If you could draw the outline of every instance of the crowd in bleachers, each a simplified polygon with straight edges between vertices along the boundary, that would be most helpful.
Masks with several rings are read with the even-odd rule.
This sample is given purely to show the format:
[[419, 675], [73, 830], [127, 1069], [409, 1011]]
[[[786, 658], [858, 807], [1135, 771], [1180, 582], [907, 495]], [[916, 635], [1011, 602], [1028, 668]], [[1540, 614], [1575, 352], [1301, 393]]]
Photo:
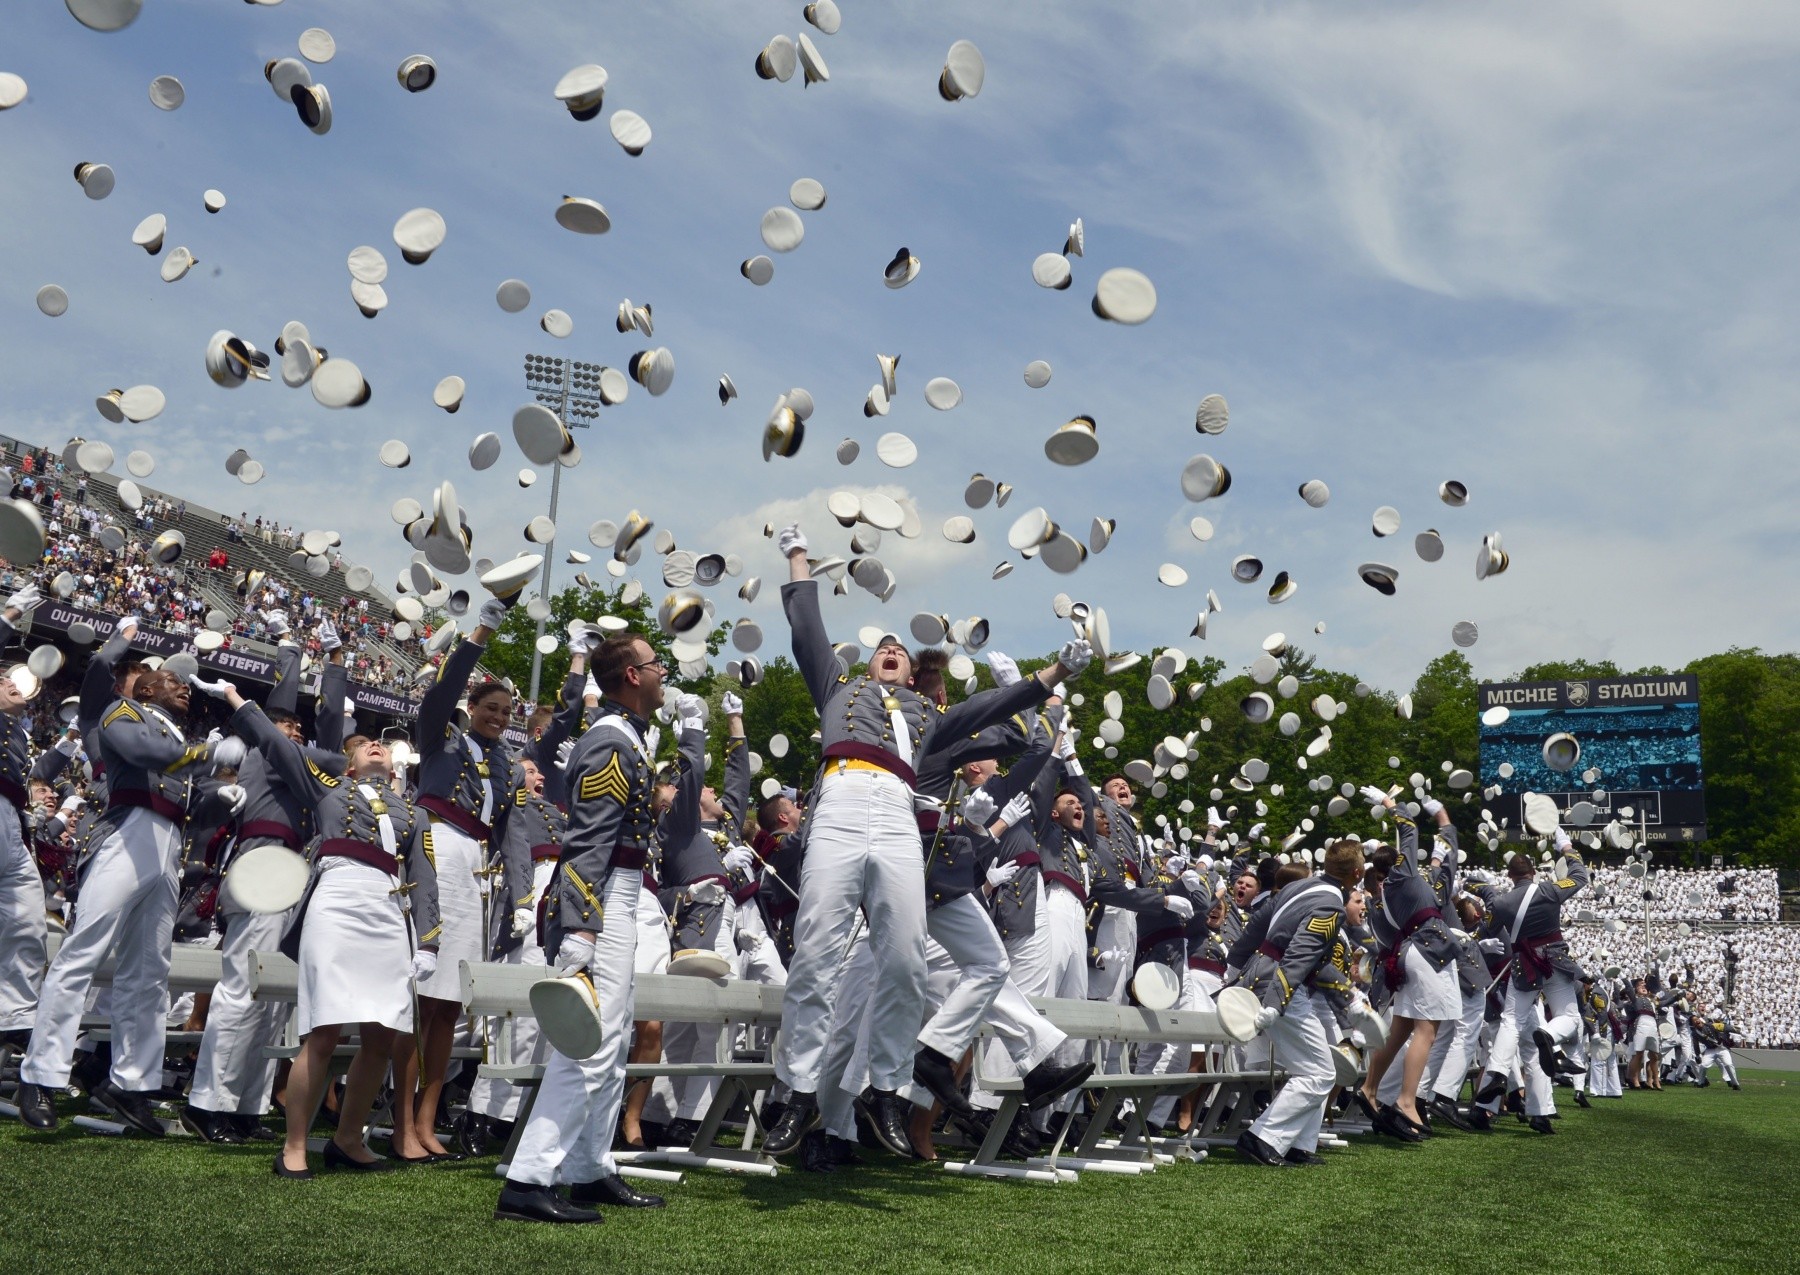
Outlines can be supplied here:
[[[1711, 1009], [1724, 1005], [1727, 945], [1736, 955], [1731, 1014], [1739, 1042], [1750, 1047], [1789, 1048], [1800, 1046], [1800, 927], [1768, 924], [1749, 925], [1727, 930], [1694, 930], [1682, 936], [1673, 921], [1652, 922], [1653, 952], [1672, 947], [1672, 954], [1659, 962], [1665, 984], [1671, 972], [1687, 987], [1691, 968], [1693, 986]], [[1619, 931], [1610, 932], [1600, 925], [1565, 925], [1563, 931], [1577, 960], [1594, 972], [1616, 963], [1628, 979], [1644, 972], [1646, 961], [1640, 912], [1638, 920], [1624, 920]]]
[[[44, 560], [38, 567], [0, 562], [0, 585], [11, 591], [33, 574], [46, 586], [66, 571], [74, 588], [63, 597], [72, 606], [107, 614], [135, 615], [152, 627], [187, 637], [205, 624], [209, 610], [224, 601], [231, 618], [227, 635], [272, 643], [286, 635], [301, 641], [313, 658], [318, 656], [317, 622], [328, 615], [340, 631], [353, 680], [411, 697], [417, 692], [412, 666], [392, 656], [391, 646], [400, 646], [379, 603], [346, 594], [333, 601], [269, 575], [253, 596], [243, 588], [241, 564], [233, 562], [229, 545], [253, 538], [274, 549], [296, 548], [299, 537], [292, 527], [247, 514], [225, 519], [227, 544], [200, 559], [161, 564], [148, 554], [148, 540], [188, 516], [186, 501], [146, 492], [141, 510], [123, 511], [130, 520], [124, 545], [114, 552], [99, 541], [102, 529], [117, 522], [89, 498], [90, 478], [47, 449], [0, 444], [0, 490], [9, 489], [13, 498], [30, 500], [39, 510], [48, 538]], [[414, 645], [430, 634], [428, 630], [412, 639]]]
[[[1658, 869], [1652, 868], [1647, 883], [1652, 893], [1651, 910], [1653, 924], [1695, 923], [1716, 921], [1763, 922], [1780, 919], [1780, 903], [1777, 873], [1771, 869]], [[1642, 893], [1647, 882], [1631, 878], [1623, 869], [1598, 865], [1592, 866], [1593, 882], [1581, 905], [1593, 910], [1602, 920], [1614, 917], [1640, 922], [1644, 909]]]

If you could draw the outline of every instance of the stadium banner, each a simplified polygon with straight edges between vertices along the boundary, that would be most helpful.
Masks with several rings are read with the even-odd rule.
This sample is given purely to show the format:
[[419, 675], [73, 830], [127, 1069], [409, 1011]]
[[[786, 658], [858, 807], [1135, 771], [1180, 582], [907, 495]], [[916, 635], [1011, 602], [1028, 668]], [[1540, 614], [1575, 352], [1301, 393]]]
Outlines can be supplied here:
[[[1597, 811], [1588, 826], [1593, 831], [1616, 819], [1651, 841], [1703, 841], [1706, 837], [1698, 678], [1692, 672], [1638, 676], [1521, 683], [1483, 683], [1478, 688], [1478, 706], [1484, 718], [1504, 707], [1506, 720], [1490, 726], [1484, 719], [1479, 728], [1481, 783], [1500, 792], [1486, 802], [1496, 819], [1505, 819], [1509, 836], [1521, 836], [1520, 799], [1525, 792], [1544, 793], [1565, 810], [1584, 801]], [[1552, 769], [1543, 756], [1544, 741], [1558, 733], [1572, 736], [1580, 748], [1579, 759], [1567, 770]], [[1564, 823], [1574, 833], [1580, 826]]]
[[[276, 678], [276, 662], [253, 652], [226, 648], [204, 653], [195, 650], [190, 638], [141, 624], [132, 645], [135, 650], [162, 658], [185, 652], [193, 655], [205, 672], [238, 680], [250, 680], [272, 686]], [[31, 626], [65, 634], [77, 621], [88, 624], [102, 643], [111, 636], [120, 617], [92, 611], [49, 600], [31, 612]], [[406, 720], [416, 715], [416, 705], [396, 693], [351, 681], [347, 690], [354, 709]], [[308, 690], [316, 690], [316, 677], [308, 684]]]

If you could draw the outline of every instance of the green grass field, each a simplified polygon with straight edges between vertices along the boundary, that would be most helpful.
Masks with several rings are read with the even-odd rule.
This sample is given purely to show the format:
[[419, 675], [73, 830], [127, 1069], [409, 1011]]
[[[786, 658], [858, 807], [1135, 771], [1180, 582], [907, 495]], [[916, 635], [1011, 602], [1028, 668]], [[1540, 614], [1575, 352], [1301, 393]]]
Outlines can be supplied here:
[[1273, 1171], [1238, 1163], [1230, 1151], [1133, 1179], [1087, 1172], [1078, 1184], [1054, 1186], [966, 1180], [866, 1152], [868, 1166], [821, 1177], [788, 1170], [773, 1181], [691, 1172], [662, 1212], [610, 1212], [603, 1226], [561, 1229], [490, 1221], [497, 1185], [491, 1160], [408, 1170], [372, 1180], [322, 1174], [309, 1184], [276, 1182], [268, 1150], [104, 1137], [64, 1127], [46, 1136], [0, 1121], [0, 1271], [23, 1272], [483, 1272], [830, 1272], [1259, 1272], [1628, 1272], [1632, 1273], [1800, 1270], [1794, 1219], [1800, 1211], [1800, 1076], [1746, 1072], [1744, 1091], [1675, 1089], [1567, 1110], [1554, 1139], [1529, 1134], [1509, 1117], [1493, 1136], [1447, 1134], [1415, 1148], [1360, 1139], [1318, 1169]]

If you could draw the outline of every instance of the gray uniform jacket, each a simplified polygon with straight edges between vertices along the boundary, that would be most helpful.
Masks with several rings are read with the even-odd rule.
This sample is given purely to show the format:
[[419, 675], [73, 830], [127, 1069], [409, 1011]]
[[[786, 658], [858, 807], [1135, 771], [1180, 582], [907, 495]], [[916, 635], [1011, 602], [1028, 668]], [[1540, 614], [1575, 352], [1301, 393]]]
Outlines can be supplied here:
[[1245, 968], [1240, 982], [1256, 994], [1263, 1005], [1284, 1012], [1296, 989], [1304, 984], [1329, 995], [1334, 1003], [1348, 997], [1354, 985], [1331, 960], [1334, 941], [1345, 918], [1343, 890], [1333, 881], [1318, 877], [1286, 885], [1269, 903], [1267, 930]]
[[659, 826], [658, 837], [662, 850], [663, 880], [673, 886], [691, 886], [710, 879], [725, 885], [729, 884], [721, 856], [746, 814], [750, 782], [750, 772], [746, 740], [732, 737], [725, 743], [724, 778], [718, 797], [725, 810], [725, 820], [703, 820], [701, 811], [702, 791], [705, 787], [707, 731], [700, 728], [681, 731], [675, 795]]
[[[458, 702], [485, 648], [465, 639], [440, 667], [438, 677], [421, 700], [418, 717], [418, 748], [421, 756], [417, 778], [418, 805], [433, 816], [444, 818], [488, 845], [490, 852], [502, 842], [511, 807], [509, 797], [518, 783], [511, 760], [502, 741], [473, 740], [453, 720]], [[491, 822], [482, 823], [483, 779], [491, 786]], [[480, 748], [483, 757], [477, 762], [475, 748]]]
[[[790, 626], [793, 654], [820, 715], [822, 757], [866, 760], [891, 771], [916, 789], [916, 768], [933, 753], [1043, 701], [1050, 691], [1037, 677], [1027, 677], [1012, 687], [987, 689], [945, 708], [906, 686], [883, 686], [867, 673], [853, 678], [843, 672], [822, 623], [816, 581], [791, 581], [782, 587], [781, 597]], [[908, 738], [910, 762], [902, 759], [891, 714], [897, 710]]]
[[[1489, 899], [1480, 934], [1506, 941], [1514, 986], [1526, 991], [1539, 989], [1554, 972], [1577, 978], [1583, 973], [1560, 933], [1561, 905], [1589, 884], [1590, 873], [1573, 847], [1563, 853], [1569, 864], [1569, 876], [1555, 881], [1523, 881], [1504, 893], [1496, 894]], [[1529, 897], [1529, 904], [1515, 942], [1510, 937], [1516, 918]]]
[[184, 823], [189, 812], [195, 769], [209, 764], [213, 747], [205, 743], [190, 743], [166, 714], [154, 707], [119, 698], [101, 718], [98, 734], [99, 751], [108, 776], [108, 805], [101, 822], [117, 826], [130, 808], [148, 808], [179, 826]]
[[[1000, 855], [1000, 845], [985, 828], [976, 828], [961, 820], [941, 837], [935, 837], [936, 847], [926, 865], [927, 908], [934, 908], [975, 892], [984, 883], [986, 870]], [[1006, 772], [993, 774], [980, 789], [995, 802], [996, 813], [1016, 796], [1026, 791], [1042, 772], [1050, 758], [1051, 742], [1048, 732], [1036, 723], [1028, 748]]]
[[[568, 829], [544, 917], [544, 950], [554, 961], [565, 932], [601, 930], [605, 920], [602, 898], [608, 873], [618, 870], [641, 873], [651, 858], [655, 837], [654, 768], [641, 742], [648, 722], [609, 700], [600, 706], [600, 716], [578, 740], [567, 770], [571, 800]], [[633, 924], [629, 916], [619, 919], [619, 924]], [[609, 719], [616, 714], [624, 723]]]
[[[1010, 883], [997, 888], [990, 904], [996, 928], [1005, 941], [1021, 940], [1035, 933], [1038, 901], [1045, 888], [1044, 873], [1047, 851], [1060, 872], [1063, 861], [1064, 830], [1052, 820], [1053, 808], [1063, 767], [1047, 761], [1025, 788], [1030, 795], [1030, 817], [1024, 822], [1010, 826], [1002, 833], [993, 852], [994, 863], [1018, 862], [1021, 870]], [[1050, 737], [1050, 726], [1039, 723], [1046, 742]]]
[[556, 763], [556, 754], [564, 742], [580, 734], [585, 707], [583, 694], [586, 682], [585, 674], [570, 673], [565, 680], [561, 695], [560, 705], [541, 735], [526, 746], [524, 756], [535, 763], [544, 777], [543, 798], [566, 810], [568, 799], [566, 777]]
[[[257, 705], [247, 704], [232, 716], [233, 727], [259, 750], [290, 791], [303, 794], [319, 838], [315, 849], [313, 885], [318, 881], [318, 864], [329, 857], [347, 857], [374, 866], [401, 880], [419, 947], [435, 949], [440, 933], [437, 882], [429, 823], [424, 813], [385, 780], [363, 780], [327, 772], [309, 758], [307, 751], [277, 730]], [[282, 941], [284, 951], [296, 951], [311, 887]], [[389, 817], [397, 852], [390, 858], [380, 835], [380, 817]]]
[[1405, 982], [1404, 958], [1407, 946], [1416, 947], [1435, 970], [1441, 970], [1457, 959], [1457, 946], [1443, 918], [1432, 883], [1421, 871], [1418, 828], [1402, 809], [1392, 812], [1399, 834], [1399, 851], [1379, 894], [1370, 898], [1366, 922], [1381, 944], [1382, 956], [1377, 978], [1389, 995]]
[[495, 908], [491, 919], [490, 948], [496, 956], [504, 955], [523, 945], [524, 938], [513, 934], [510, 911], [522, 908], [539, 908], [540, 900], [534, 888], [536, 862], [559, 859], [568, 818], [543, 795], [534, 795], [522, 784], [512, 795], [513, 810], [506, 827], [500, 854], [504, 897], [508, 902], [504, 908]]

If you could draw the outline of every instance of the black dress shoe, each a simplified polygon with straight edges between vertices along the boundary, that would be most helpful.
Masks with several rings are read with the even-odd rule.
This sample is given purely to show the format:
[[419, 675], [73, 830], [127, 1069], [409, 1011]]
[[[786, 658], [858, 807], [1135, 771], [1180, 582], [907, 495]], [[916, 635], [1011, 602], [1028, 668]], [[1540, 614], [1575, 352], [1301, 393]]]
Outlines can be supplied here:
[[1471, 1130], [1471, 1125], [1453, 1100], [1442, 1095], [1436, 1095], [1430, 1103], [1429, 1108], [1432, 1115], [1459, 1130], [1466, 1131]]
[[230, 1119], [224, 1114], [196, 1107], [190, 1103], [183, 1108], [179, 1120], [182, 1127], [205, 1142], [228, 1145], [238, 1145], [244, 1143], [244, 1139]]
[[1080, 1087], [1095, 1069], [1092, 1061], [1057, 1067], [1051, 1059], [1045, 1059], [1023, 1077], [1022, 1102], [1025, 1109], [1035, 1110], [1051, 1104], [1064, 1095]]
[[1476, 1093], [1476, 1102], [1485, 1104], [1494, 1102], [1505, 1093], [1506, 1079], [1502, 1074], [1487, 1071], [1483, 1077], [1481, 1084]]
[[1558, 1074], [1554, 1039], [1545, 1028], [1537, 1028], [1532, 1033], [1532, 1040], [1536, 1048], [1537, 1057], [1541, 1070], [1546, 1077], [1553, 1077]]
[[297, 1170], [291, 1169], [286, 1166], [283, 1153], [278, 1152], [274, 1158], [273, 1167], [274, 1176], [284, 1179], [298, 1181], [312, 1181], [314, 1176], [310, 1167]]
[[453, 1135], [455, 1144], [460, 1151], [469, 1156], [478, 1157], [488, 1153], [491, 1134], [489, 1118], [476, 1112], [466, 1111], [458, 1119]]
[[638, 1191], [616, 1173], [590, 1182], [570, 1186], [569, 1203], [579, 1206], [602, 1204], [626, 1208], [643, 1209], [661, 1208], [666, 1205], [663, 1197]]
[[1742, 1085], [1737, 1081], [1733, 1080], [1731, 1081], [1727, 1081], [1728, 1086], [1734, 1091], [1741, 1091]]
[[1391, 1104], [1383, 1104], [1377, 1111], [1376, 1130], [1403, 1142], [1414, 1143], [1425, 1141], [1428, 1135], [1418, 1126]]
[[521, 1183], [508, 1179], [504, 1183], [494, 1215], [494, 1220], [507, 1220], [564, 1224], [597, 1224], [603, 1220], [598, 1212], [572, 1204], [555, 1193], [549, 1186]]
[[1489, 1134], [1493, 1132], [1493, 1116], [1484, 1108], [1476, 1107], [1471, 1109], [1467, 1117], [1468, 1127], [1471, 1131], [1482, 1134]]
[[800, 1167], [804, 1172], [819, 1173], [833, 1173], [838, 1167], [827, 1146], [827, 1135], [816, 1130], [807, 1134], [802, 1140], [800, 1148]]
[[124, 1090], [109, 1081], [93, 1093], [92, 1097], [129, 1126], [151, 1137], [160, 1138], [166, 1136], [166, 1130], [154, 1114], [146, 1094]]
[[58, 1120], [52, 1100], [52, 1091], [44, 1086], [20, 1081], [16, 1097], [21, 1119], [28, 1127], [40, 1130], [51, 1130], [56, 1128]]
[[1574, 1094], [1577, 1105], [1585, 1109], [1590, 1109], [1592, 1105], [1585, 1091], [1578, 1091]]
[[325, 1146], [323, 1157], [325, 1167], [329, 1169], [339, 1169], [360, 1173], [372, 1173], [392, 1171], [397, 1167], [391, 1160], [379, 1157], [367, 1162], [358, 1161], [333, 1141], [328, 1141]]
[[1239, 1136], [1234, 1146], [1241, 1156], [1256, 1163], [1275, 1168], [1283, 1168], [1290, 1167], [1285, 1158], [1247, 1128]]
[[262, 1123], [261, 1118], [253, 1114], [238, 1113], [227, 1117], [243, 1142], [269, 1142], [282, 1140], [282, 1136]]
[[669, 1137], [669, 1126], [663, 1122], [645, 1119], [640, 1119], [639, 1125], [643, 1148], [651, 1150], [659, 1149], [670, 1144]]
[[1041, 1156], [1047, 1144], [1044, 1138], [1027, 1119], [1022, 1108], [1015, 1118], [1002, 1143], [1002, 1152], [1026, 1160]]
[[913, 1104], [891, 1091], [874, 1090], [865, 1103], [864, 1109], [878, 1141], [889, 1152], [904, 1159], [917, 1159], [911, 1143], [910, 1128]]
[[662, 1146], [677, 1150], [687, 1150], [692, 1146], [699, 1133], [700, 1125], [697, 1120], [683, 1119], [675, 1119], [669, 1123], [661, 1140]]
[[770, 1130], [763, 1147], [766, 1154], [778, 1156], [790, 1154], [797, 1149], [804, 1135], [819, 1126], [821, 1118], [814, 1094], [794, 1091], [779, 1119]]
[[1527, 1119], [1528, 1126], [1535, 1132], [1548, 1135], [1555, 1134], [1556, 1130], [1548, 1117], [1542, 1116], [1532, 1116]]
[[971, 1109], [958, 1081], [952, 1061], [938, 1051], [929, 1047], [921, 1047], [915, 1056], [913, 1075], [914, 1082], [929, 1091], [944, 1107], [946, 1111], [955, 1114], [963, 1114]]
[[1319, 1166], [1325, 1163], [1325, 1159], [1315, 1153], [1304, 1151], [1297, 1147], [1292, 1147], [1283, 1158], [1286, 1163], [1299, 1167]]
[[828, 1133], [820, 1132], [824, 1148], [834, 1167], [855, 1167], [864, 1163], [855, 1143]]

